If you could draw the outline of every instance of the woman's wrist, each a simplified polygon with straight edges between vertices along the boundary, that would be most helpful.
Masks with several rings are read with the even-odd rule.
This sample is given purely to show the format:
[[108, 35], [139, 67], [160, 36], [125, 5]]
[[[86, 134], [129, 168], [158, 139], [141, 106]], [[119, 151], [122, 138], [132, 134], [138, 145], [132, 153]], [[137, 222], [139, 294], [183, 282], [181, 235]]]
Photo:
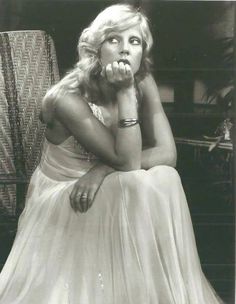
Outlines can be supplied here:
[[92, 168], [90, 169], [94, 171], [99, 171], [99, 173], [105, 177], [107, 175], [115, 171], [115, 169], [111, 167], [110, 166], [103, 163], [99, 163]]
[[135, 98], [136, 100], [136, 94], [134, 85], [132, 84], [131, 86], [127, 87], [120, 88], [120, 89], [116, 91], [118, 92], [116, 92], [118, 101], [123, 101], [123, 98], [133, 98], [131, 99]]
[[137, 119], [138, 117], [137, 101], [135, 89], [134, 87], [128, 87], [130, 88], [123, 89], [118, 92], [117, 91], [117, 96], [119, 115], [119, 119], [133, 118]]

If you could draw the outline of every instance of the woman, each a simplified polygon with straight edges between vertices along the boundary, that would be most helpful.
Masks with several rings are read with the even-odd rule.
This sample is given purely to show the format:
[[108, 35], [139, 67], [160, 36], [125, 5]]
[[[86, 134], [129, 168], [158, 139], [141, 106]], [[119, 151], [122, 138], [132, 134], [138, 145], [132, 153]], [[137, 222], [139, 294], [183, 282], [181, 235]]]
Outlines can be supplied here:
[[210, 304], [221, 303], [202, 273], [196, 248], [189, 211], [179, 177], [174, 168], [176, 160], [176, 149], [168, 122], [161, 105], [156, 84], [150, 73], [150, 61], [149, 54], [152, 44], [152, 38], [146, 17], [140, 12], [128, 5], [114, 5], [101, 12], [89, 27], [83, 31], [78, 44], [80, 59], [75, 68], [47, 93], [43, 101], [42, 117], [47, 126], [45, 143], [40, 164], [34, 173], [29, 186], [25, 208], [20, 218], [16, 239], [0, 278], [0, 304], [7, 304], [97, 304], [101, 303], [118, 304], [175, 304]]

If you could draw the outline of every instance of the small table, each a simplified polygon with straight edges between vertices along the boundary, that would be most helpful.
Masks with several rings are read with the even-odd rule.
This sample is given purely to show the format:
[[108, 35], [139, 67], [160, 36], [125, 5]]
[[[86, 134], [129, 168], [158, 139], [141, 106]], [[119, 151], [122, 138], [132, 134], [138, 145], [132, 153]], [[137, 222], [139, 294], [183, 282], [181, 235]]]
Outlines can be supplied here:
[[[210, 146], [216, 142], [216, 140], [212, 140], [201, 138], [203, 139], [193, 139], [181, 137], [175, 137], [175, 140], [176, 144], [180, 144], [189, 145], [196, 147], [205, 147], [209, 148]], [[218, 142], [217, 148], [223, 149], [226, 150], [233, 151], [233, 144], [229, 141], [223, 141], [219, 143]]]

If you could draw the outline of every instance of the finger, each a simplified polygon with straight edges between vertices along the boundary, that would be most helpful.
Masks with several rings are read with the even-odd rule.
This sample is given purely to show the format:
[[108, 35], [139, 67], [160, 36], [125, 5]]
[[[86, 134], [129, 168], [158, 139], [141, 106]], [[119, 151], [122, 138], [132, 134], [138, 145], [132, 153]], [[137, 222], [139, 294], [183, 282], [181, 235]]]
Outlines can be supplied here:
[[95, 191], [90, 190], [88, 194], [88, 209], [92, 206], [94, 199], [94, 193]]
[[81, 196], [80, 199], [80, 205], [82, 212], [86, 212], [88, 208], [88, 197], [87, 193], [84, 192]]
[[127, 77], [128, 76], [132, 76], [132, 70], [129, 64], [125, 64], [125, 69]]
[[77, 211], [82, 212], [82, 209], [80, 203], [82, 193], [80, 192], [78, 192], [74, 198], [73, 201], [74, 210], [77, 212]]
[[101, 74], [102, 77], [105, 77], [106, 75], [105, 71], [105, 67], [103, 66], [100, 74]]
[[83, 211], [84, 213], [88, 211], [90, 203], [90, 198], [85, 198], [87, 199], [82, 202], [83, 206]]
[[98, 190], [98, 188], [94, 189], [93, 189], [89, 191], [88, 196], [88, 209], [91, 208], [91, 207], [94, 202], [96, 194]]
[[73, 188], [72, 190], [69, 199], [70, 197], [70, 204], [73, 210], [74, 209], [76, 212], [75, 207], [76, 209], [75, 202], [76, 196], [79, 190], [79, 185], [80, 184], [76, 183]]
[[80, 185], [79, 184], [77, 181], [74, 185], [70, 195], [70, 197], [72, 200], [75, 196], [78, 190]]
[[112, 81], [113, 79], [113, 75], [114, 77], [113, 73], [112, 66], [113, 65], [109, 64], [106, 66], [106, 76], [109, 81]]
[[119, 75], [119, 64], [116, 60], [115, 62], [113, 62], [112, 66], [113, 72], [113, 76], [116, 77]]
[[122, 76], [126, 74], [126, 70], [125, 65], [123, 62], [119, 62], [119, 71]]

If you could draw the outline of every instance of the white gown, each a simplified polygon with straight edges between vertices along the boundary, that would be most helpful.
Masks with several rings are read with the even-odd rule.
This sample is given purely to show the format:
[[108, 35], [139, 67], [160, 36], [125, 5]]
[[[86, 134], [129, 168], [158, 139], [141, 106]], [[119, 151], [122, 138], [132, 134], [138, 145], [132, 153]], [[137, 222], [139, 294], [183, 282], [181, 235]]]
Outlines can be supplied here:
[[[16, 238], [10, 254], [0, 276], [0, 304], [218, 304], [222, 302], [217, 296], [202, 272], [196, 247], [189, 210], [179, 176], [175, 169], [167, 166], [157, 166], [149, 170], [140, 170], [128, 172], [115, 172], [107, 176], [97, 194], [92, 208], [86, 213], [75, 213], [70, 206], [69, 196], [76, 181], [99, 161], [76, 143], [73, 137], [69, 137], [65, 142], [59, 145], [52, 145], [46, 139], [40, 164], [32, 176], [28, 191], [25, 208], [20, 218]], [[101, 114], [96, 106], [91, 105], [94, 114], [102, 121]]]

